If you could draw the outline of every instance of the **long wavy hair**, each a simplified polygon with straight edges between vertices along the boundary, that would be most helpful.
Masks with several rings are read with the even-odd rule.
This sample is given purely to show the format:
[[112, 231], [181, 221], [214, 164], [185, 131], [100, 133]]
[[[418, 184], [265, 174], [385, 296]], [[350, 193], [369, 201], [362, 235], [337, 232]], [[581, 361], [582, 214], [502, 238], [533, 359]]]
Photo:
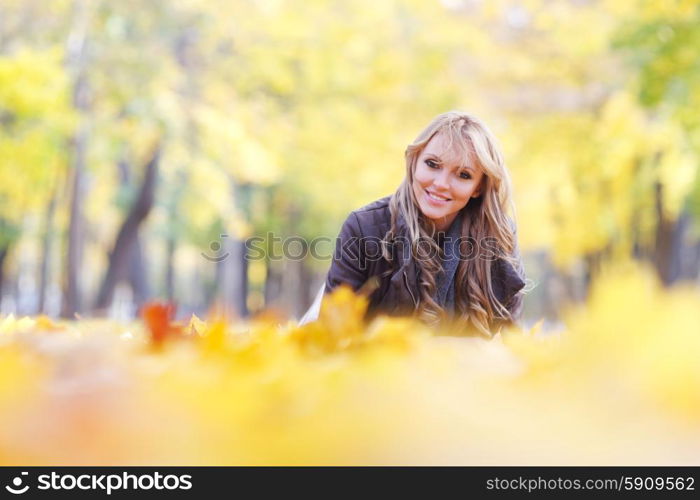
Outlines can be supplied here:
[[[418, 158], [430, 140], [437, 134], [444, 134], [450, 147], [469, 163], [475, 163], [483, 172], [480, 197], [470, 199], [462, 211], [460, 234], [461, 238], [460, 255], [467, 255], [474, 251], [467, 248], [468, 242], [485, 242], [489, 238], [491, 252], [496, 248], [498, 256], [518, 265], [512, 258], [516, 246], [514, 218], [509, 217], [514, 211], [511, 195], [511, 183], [498, 142], [488, 128], [477, 118], [464, 112], [450, 111], [436, 117], [405, 150], [406, 176], [390, 199], [391, 226], [384, 238], [383, 252], [386, 259], [392, 261], [391, 245], [398, 235], [398, 221], [400, 215], [405, 222], [408, 234], [400, 237], [410, 239], [411, 255], [429, 256], [417, 259], [419, 288], [418, 316], [429, 324], [436, 324], [448, 317], [448, 313], [436, 302], [436, 277], [442, 268], [441, 259], [443, 252], [435, 240], [436, 230], [434, 223], [422, 213], [413, 189], [414, 175]], [[481, 334], [491, 337], [490, 327], [496, 319], [511, 319], [509, 311], [495, 296], [491, 283], [491, 266], [493, 258], [483, 258], [482, 244], [475, 244], [480, 253], [474, 258], [460, 259], [455, 276], [455, 303], [454, 320], [467, 322]]]

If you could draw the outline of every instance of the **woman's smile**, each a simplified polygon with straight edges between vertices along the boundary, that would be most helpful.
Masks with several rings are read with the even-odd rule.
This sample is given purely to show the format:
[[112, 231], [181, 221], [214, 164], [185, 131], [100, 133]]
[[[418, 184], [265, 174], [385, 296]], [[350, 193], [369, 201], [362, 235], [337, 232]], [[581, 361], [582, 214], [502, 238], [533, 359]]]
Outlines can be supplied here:
[[425, 191], [427, 194], [427, 198], [430, 203], [436, 204], [436, 206], [442, 206], [448, 202], [452, 200], [451, 199], [444, 196], [438, 195], [434, 193], [427, 189]]

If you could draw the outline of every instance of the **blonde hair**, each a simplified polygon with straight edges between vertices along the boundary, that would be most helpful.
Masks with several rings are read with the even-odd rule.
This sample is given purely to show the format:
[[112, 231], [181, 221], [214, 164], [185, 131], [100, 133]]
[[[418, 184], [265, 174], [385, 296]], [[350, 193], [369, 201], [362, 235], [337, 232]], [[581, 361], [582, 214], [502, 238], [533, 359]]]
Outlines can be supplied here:
[[[515, 225], [509, 214], [514, 212], [509, 175], [496, 138], [478, 118], [463, 112], [449, 111], [436, 117], [405, 150], [406, 176], [390, 199], [391, 227], [384, 239], [384, 257], [391, 261], [390, 245], [397, 235], [397, 224], [399, 215], [404, 218], [411, 244], [412, 255], [418, 255], [418, 243], [430, 245], [429, 254], [435, 258], [418, 259], [420, 296], [418, 308], [419, 317], [432, 325], [446, 318], [446, 312], [436, 301], [436, 277], [441, 269], [441, 251], [434, 239], [436, 225], [421, 212], [413, 189], [414, 175], [418, 157], [431, 139], [440, 132], [449, 140], [449, 147], [470, 163], [475, 161], [483, 173], [480, 196], [471, 199], [463, 209], [460, 255], [470, 253], [466, 250], [467, 238], [478, 243], [490, 237], [494, 240], [502, 258], [517, 265], [512, 257], [516, 248]], [[496, 319], [511, 319], [509, 311], [495, 296], [491, 282], [491, 258], [460, 259], [455, 276], [455, 320], [467, 322], [481, 334], [491, 336], [490, 327]]]

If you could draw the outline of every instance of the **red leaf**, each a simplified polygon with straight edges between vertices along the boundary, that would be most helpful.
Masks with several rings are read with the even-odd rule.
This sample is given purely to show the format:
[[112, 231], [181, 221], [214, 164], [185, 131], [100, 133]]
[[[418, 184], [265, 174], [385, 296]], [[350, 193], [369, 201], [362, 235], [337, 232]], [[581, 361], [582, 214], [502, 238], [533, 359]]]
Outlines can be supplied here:
[[179, 334], [181, 329], [171, 323], [174, 317], [176, 308], [174, 304], [170, 303], [156, 302], [148, 302], [142, 307], [141, 315], [151, 334], [151, 342], [154, 347], [160, 347], [165, 341], [167, 337]]

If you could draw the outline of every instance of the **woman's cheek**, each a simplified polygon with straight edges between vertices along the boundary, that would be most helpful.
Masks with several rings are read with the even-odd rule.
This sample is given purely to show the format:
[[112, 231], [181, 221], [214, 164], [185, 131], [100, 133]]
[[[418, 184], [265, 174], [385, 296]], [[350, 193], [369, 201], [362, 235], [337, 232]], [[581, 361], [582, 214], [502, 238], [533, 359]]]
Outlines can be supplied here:
[[426, 181], [424, 176], [421, 172], [417, 171], [416, 170], [416, 174], [414, 178], [414, 183], [417, 188], [420, 188], [426, 184]]
[[426, 170], [422, 167], [418, 169], [417, 169], [415, 178], [421, 187], [429, 185], [431, 180], [430, 177], [430, 173], [425, 171]]

